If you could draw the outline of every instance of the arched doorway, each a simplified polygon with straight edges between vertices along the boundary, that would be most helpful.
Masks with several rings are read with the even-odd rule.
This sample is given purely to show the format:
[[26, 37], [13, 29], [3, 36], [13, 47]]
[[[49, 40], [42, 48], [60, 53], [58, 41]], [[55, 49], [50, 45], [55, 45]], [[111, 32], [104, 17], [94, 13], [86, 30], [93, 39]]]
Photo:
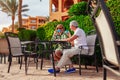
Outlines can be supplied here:
[[64, 0], [63, 7], [63, 11], [65, 11], [69, 9], [70, 7], [70, 6], [74, 4], [74, 1], [72, 0]]

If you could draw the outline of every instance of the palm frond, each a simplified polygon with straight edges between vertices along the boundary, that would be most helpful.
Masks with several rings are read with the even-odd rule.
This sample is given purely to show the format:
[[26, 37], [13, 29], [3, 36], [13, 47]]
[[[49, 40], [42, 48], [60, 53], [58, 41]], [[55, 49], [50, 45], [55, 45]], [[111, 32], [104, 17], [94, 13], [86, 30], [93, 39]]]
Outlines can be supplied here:
[[29, 9], [22, 9], [22, 13], [23, 12], [29, 11]]
[[23, 14], [21, 15], [27, 17], [31, 15]]
[[29, 6], [26, 4], [21, 6], [23, 7], [21, 8], [25, 8]]

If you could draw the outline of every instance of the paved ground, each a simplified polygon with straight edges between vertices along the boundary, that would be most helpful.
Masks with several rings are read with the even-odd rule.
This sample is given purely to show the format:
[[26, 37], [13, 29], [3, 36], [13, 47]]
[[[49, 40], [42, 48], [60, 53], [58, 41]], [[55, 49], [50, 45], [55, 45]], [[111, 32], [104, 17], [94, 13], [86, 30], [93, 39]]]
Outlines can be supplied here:
[[[35, 66], [32, 62], [32, 65], [31, 63], [29, 68], [28, 71], [28, 75], [25, 75], [24, 64], [23, 65], [21, 70], [20, 71], [19, 66], [16, 61], [13, 61], [11, 68], [11, 69], [10, 73], [7, 73], [8, 65], [8, 63], [4, 64], [0, 64], [0, 80], [103, 80], [102, 76], [103, 74], [102, 75], [102, 70], [103, 69], [99, 68], [99, 72], [97, 73], [94, 67], [90, 67], [89, 65], [87, 70], [83, 68], [85, 67], [83, 65], [82, 69], [82, 73], [81, 77], [78, 73], [78, 68], [77, 71], [74, 73], [68, 74], [64, 73], [65, 69], [63, 68], [59, 74], [58, 73], [56, 77], [53, 76], [53, 74], [49, 74], [47, 71], [47, 69], [51, 67], [50, 61], [46, 60], [44, 60], [44, 64], [45, 63], [43, 67], [43, 70], [40, 70], [40, 68], [38, 69], [37, 70]], [[118, 77], [109, 72], [108, 75], [108, 80], [120, 80], [120, 77]], [[79, 65], [75, 65], [76, 69], [78, 66]]]

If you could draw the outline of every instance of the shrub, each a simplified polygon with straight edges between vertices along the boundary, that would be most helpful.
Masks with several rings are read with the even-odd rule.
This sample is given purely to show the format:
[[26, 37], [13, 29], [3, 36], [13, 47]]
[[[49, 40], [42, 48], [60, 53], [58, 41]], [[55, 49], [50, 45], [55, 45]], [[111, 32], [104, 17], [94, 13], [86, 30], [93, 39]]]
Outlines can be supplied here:
[[37, 38], [38, 36], [40, 40], [51, 40], [53, 33], [57, 25], [58, 24], [63, 23], [61, 21], [57, 22], [59, 21], [55, 21], [53, 22], [49, 22], [48, 24], [41, 27], [37, 29]]
[[74, 16], [70, 18], [63, 23], [66, 28], [66, 29], [70, 29], [69, 26], [70, 21], [75, 20], [79, 23], [79, 27], [83, 29], [86, 33], [86, 34], [90, 31], [94, 29], [94, 27], [91, 20], [89, 16], [81, 15], [77, 16]]
[[92, 22], [89, 16], [81, 15], [79, 16], [74, 16], [65, 21], [58, 21], [50, 22], [46, 25], [37, 29], [37, 35], [40, 39], [41, 40], [51, 40], [53, 33], [58, 23], [59, 24], [63, 24], [63, 25], [65, 28], [66, 29], [70, 31], [71, 33], [72, 34], [73, 34], [72, 30], [71, 32], [69, 26], [70, 21], [74, 20], [78, 21], [79, 25], [80, 29], [81, 28], [87, 33], [92, 30], [94, 29]]
[[3, 38], [5, 38], [4, 34], [0, 31], [0, 39]]
[[72, 5], [68, 12], [69, 16], [76, 16], [83, 15], [87, 15], [86, 8], [87, 8], [86, 5], [87, 7], [87, 2], [83, 1], [81, 2], [80, 2], [76, 4]]
[[18, 35], [21, 41], [22, 39], [24, 41], [25, 40], [29, 40], [27, 41], [31, 40], [35, 40], [36, 36], [36, 31], [32, 30], [21, 30], [18, 34]]
[[120, 25], [120, 0], [108, 0], [107, 3], [107, 5], [109, 9], [112, 16], [113, 20], [114, 21], [116, 30], [120, 37], [120, 27], [119, 29]]

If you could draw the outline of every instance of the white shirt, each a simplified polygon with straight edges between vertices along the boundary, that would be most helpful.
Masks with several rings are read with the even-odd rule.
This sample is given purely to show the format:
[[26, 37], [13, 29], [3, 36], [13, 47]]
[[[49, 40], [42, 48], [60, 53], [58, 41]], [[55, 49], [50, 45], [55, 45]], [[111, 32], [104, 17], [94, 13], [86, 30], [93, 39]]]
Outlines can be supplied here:
[[88, 49], [87, 45], [85, 32], [81, 29], [79, 28], [77, 28], [74, 33], [74, 35], [78, 36], [74, 41], [74, 46], [78, 48], [80, 46], [85, 45], [87, 46], [83, 46], [84, 49]]

